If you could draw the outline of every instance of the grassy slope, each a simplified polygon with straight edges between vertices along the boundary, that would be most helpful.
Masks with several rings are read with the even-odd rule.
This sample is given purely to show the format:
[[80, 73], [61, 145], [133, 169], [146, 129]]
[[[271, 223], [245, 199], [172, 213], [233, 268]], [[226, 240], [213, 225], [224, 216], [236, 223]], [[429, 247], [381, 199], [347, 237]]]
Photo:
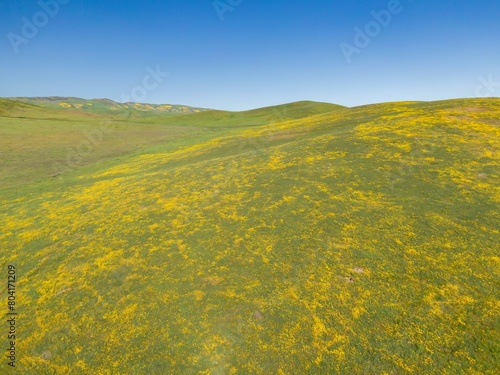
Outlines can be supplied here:
[[207, 111], [191, 116], [177, 116], [165, 119], [150, 119], [149, 122], [160, 123], [174, 123], [189, 126], [206, 126], [218, 128], [228, 128], [232, 129], [251, 126], [257, 126], [286, 121], [292, 119], [299, 119], [314, 115], [330, 112], [346, 108], [335, 104], [304, 101], [287, 104], [239, 112], [212, 110]]
[[1, 203], [2, 247], [10, 250], [0, 261], [18, 266], [23, 340], [18, 342], [24, 374], [83, 373], [144, 374], [148, 373], [267, 374], [378, 374], [385, 373], [494, 374], [499, 365], [499, 247], [500, 159], [500, 100], [468, 100], [431, 103], [392, 103], [348, 109], [269, 125], [251, 127], [175, 151], [156, 151], [86, 167], [49, 182], [29, 187]]
[[154, 151], [154, 147], [159, 147], [162, 151], [171, 150], [222, 135], [241, 128], [268, 124], [290, 118], [301, 118], [316, 113], [323, 113], [342, 108], [331, 104], [308, 102], [302, 102], [244, 112], [232, 112], [212, 111], [181, 115], [160, 117], [154, 116], [147, 119], [127, 120], [123, 118], [72, 109], [56, 110], [42, 106], [12, 100], [0, 99], [0, 158], [5, 161], [0, 173], [0, 190], [7, 188], [16, 188], [65, 173], [69, 170], [104, 162], [127, 155]]

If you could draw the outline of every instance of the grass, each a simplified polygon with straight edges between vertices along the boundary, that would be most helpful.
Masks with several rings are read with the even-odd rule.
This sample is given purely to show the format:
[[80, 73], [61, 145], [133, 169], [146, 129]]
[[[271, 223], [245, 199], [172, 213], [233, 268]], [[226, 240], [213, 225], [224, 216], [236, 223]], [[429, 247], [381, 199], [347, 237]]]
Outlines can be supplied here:
[[[17, 265], [20, 315], [19, 368], [26, 374], [428, 374], [495, 374], [500, 364], [499, 279], [500, 128], [500, 100], [473, 99], [430, 103], [388, 103], [351, 109], [326, 106], [311, 113], [311, 102], [243, 113], [205, 112], [165, 121], [121, 122], [123, 141], [111, 137], [108, 142], [121, 150], [121, 155], [101, 153], [89, 162], [52, 179], [42, 176], [25, 187], [13, 183], [1, 190], [2, 264]], [[19, 132], [12, 144], [21, 158], [20, 136], [29, 133], [34, 141], [25, 145], [26, 150], [37, 150], [39, 156], [22, 159], [7, 175], [32, 167], [35, 159], [52, 158], [58, 143], [68, 143], [69, 126], [81, 131], [93, 122], [47, 121], [37, 130], [15, 119], [0, 119], [2, 134]], [[145, 145], [136, 149], [127, 143], [139, 128]], [[162, 127], [174, 137], [169, 141], [148, 136]], [[48, 133], [58, 135], [52, 143], [36, 144]]]
[[13, 100], [35, 105], [46, 109], [62, 111], [66, 113], [70, 113], [74, 112], [112, 116], [116, 118], [137, 119], [155, 117], [163, 117], [171, 115], [199, 113], [208, 109], [198, 108], [180, 105], [161, 105], [137, 103], [120, 103], [107, 99], [95, 99], [89, 100], [70, 97], [42, 97], [40, 98], [12, 98]]
[[2, 136], [0, 140], [0, 156], [6, 163], [0, 173], [0, 190], [5, 189], [18, 188], [47, 178], [56, 177], [71, 170], [116, 158], [150, 152], [172, 150], [229, 133], [238, 129], [267, 124], [293, 118], [303, 118], [311, 114], [329, 112], [343, 107], [325, 103], [301, 102], [243, 112], [208, 111], [184, 115], [152, 116], [148, 118], [132, 120], [114, 116], [64, 109], [55, 110], [30, 103], [50, 103], [55, 109], [62, 100], [71, 101], [67, 98], [57, 98], [55, 104], [50, 100], [30, 100], [29, 103], [11, 100], [0, 99], [0, 114]]

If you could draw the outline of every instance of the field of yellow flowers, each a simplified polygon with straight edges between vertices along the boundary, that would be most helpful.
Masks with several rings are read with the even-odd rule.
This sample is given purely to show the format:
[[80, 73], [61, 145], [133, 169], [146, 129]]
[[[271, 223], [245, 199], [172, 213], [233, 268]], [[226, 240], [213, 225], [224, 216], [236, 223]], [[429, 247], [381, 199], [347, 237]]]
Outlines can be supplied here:
[[1, 264], [17, 268], [18, 374], [263, 374], [496, 374], [500, 365], [500, 99], [473, 99], [427, 103], [393, 103], [360, 107], [240, 129], [175, 150], [149, 152], [81, 169], [66, 177], [64, 185], [57, 178], [0, 195]]

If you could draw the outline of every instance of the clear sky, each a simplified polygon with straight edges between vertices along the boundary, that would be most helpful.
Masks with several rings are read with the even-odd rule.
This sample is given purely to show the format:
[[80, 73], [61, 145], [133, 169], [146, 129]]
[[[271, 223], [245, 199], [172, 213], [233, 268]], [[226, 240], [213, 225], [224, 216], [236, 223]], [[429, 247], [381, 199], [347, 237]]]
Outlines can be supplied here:
[[[478, 90], [481, 80], [500, 81], [500, 0], [399, 0], [368, 0], [364, 1], [330, 0], [151, 0], [10, 0], [0, 2], [0, 96], [73, 96], [87, 98], [108, 98], [119, 101], [126, 95], [151, 103], [167, 103], [233, 110], [240, 110], [300, 100], [324, 101], [350, 106], [379, 102], [406, 100], [429, 100], [477, 96], [500, 96], [500, 83]], [[168, 77], [148, 78], [148, 67], [169, 73]], [[355, 28], [371, 35], [356, 38]]]

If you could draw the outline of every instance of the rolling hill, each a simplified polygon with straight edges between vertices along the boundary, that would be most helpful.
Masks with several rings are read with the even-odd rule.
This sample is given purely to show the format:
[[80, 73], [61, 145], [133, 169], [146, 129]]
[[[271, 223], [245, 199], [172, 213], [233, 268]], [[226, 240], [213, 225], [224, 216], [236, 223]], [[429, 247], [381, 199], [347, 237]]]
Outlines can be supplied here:
[[[500, 364], [499, 324], [500, 234], [500, 99], [465, 99], [448, 101], [387, 103], [351, 108], [307, 102], [242, 112], [209, 111], [185, 115], [129, 121], [108, 119], [116, 130], [95, 145], [86, 161], [54, 178], [44, 172], [19, 184], [23, 171], [64, 161], [64, 145], [79, 143], [78, 133], [97, 130], [92, 120], [30, 120], [0, 115], [2, 151], [8, 146], [4, 189], [0, 189], [1, 263], [17, 267], [20, 331], [18, 368], [25, 374], [471, 374], [495, 374]], [[144, 137], [141, 145], [131, 145], [137, 131]], [[36, 110], [23, 104], [16, 111]], [[8, 100], [0, 103], [13, 111]]]
[[207, 109], [186, 106], [165, 104], [161, 105], [154, 104], [132, 103], [120, 103], [107, 99], [93, 99], [89, 100], [71, 97], [32, 97], [28, 98], [22, 97], [8, 98], [12, 100], [35, 105], [54, 110], [78, 111], [88, 113], [92, 113], [132, 119], [138, 118], [195, 113], [204, 111]]
[[[344, 107], [326, 103], [301, 102], [242, 112], [233, 112], [209, 110], [180, 115], [173, 113], [161, 117], [158, 112], [148, 117], [131, 119], [108, 114], [105, 109], [95, 112], [80, 109], [60, 107], [58, 103], [68, 99], [33, 98], [25, 101], [0, 99], [0, 116], [2, 136], [0, 140], [0, 158], [5, 161], [4, 166], [0, 171], [0, 189], [22, 186], [49, 177], [56, 177], [70, 170], [134, 153], [146, 152], [150, 147], [159, 146], [161, 150], [173, 149], [225, 134], [245, 127], [264, 125], [292, 119], [304, 118], [310, 115], [334, 111]], [[141, 114], [147, 116], [152, 112], [145, 112]], [[94, 110], [99, 105], [94, 101]]]

